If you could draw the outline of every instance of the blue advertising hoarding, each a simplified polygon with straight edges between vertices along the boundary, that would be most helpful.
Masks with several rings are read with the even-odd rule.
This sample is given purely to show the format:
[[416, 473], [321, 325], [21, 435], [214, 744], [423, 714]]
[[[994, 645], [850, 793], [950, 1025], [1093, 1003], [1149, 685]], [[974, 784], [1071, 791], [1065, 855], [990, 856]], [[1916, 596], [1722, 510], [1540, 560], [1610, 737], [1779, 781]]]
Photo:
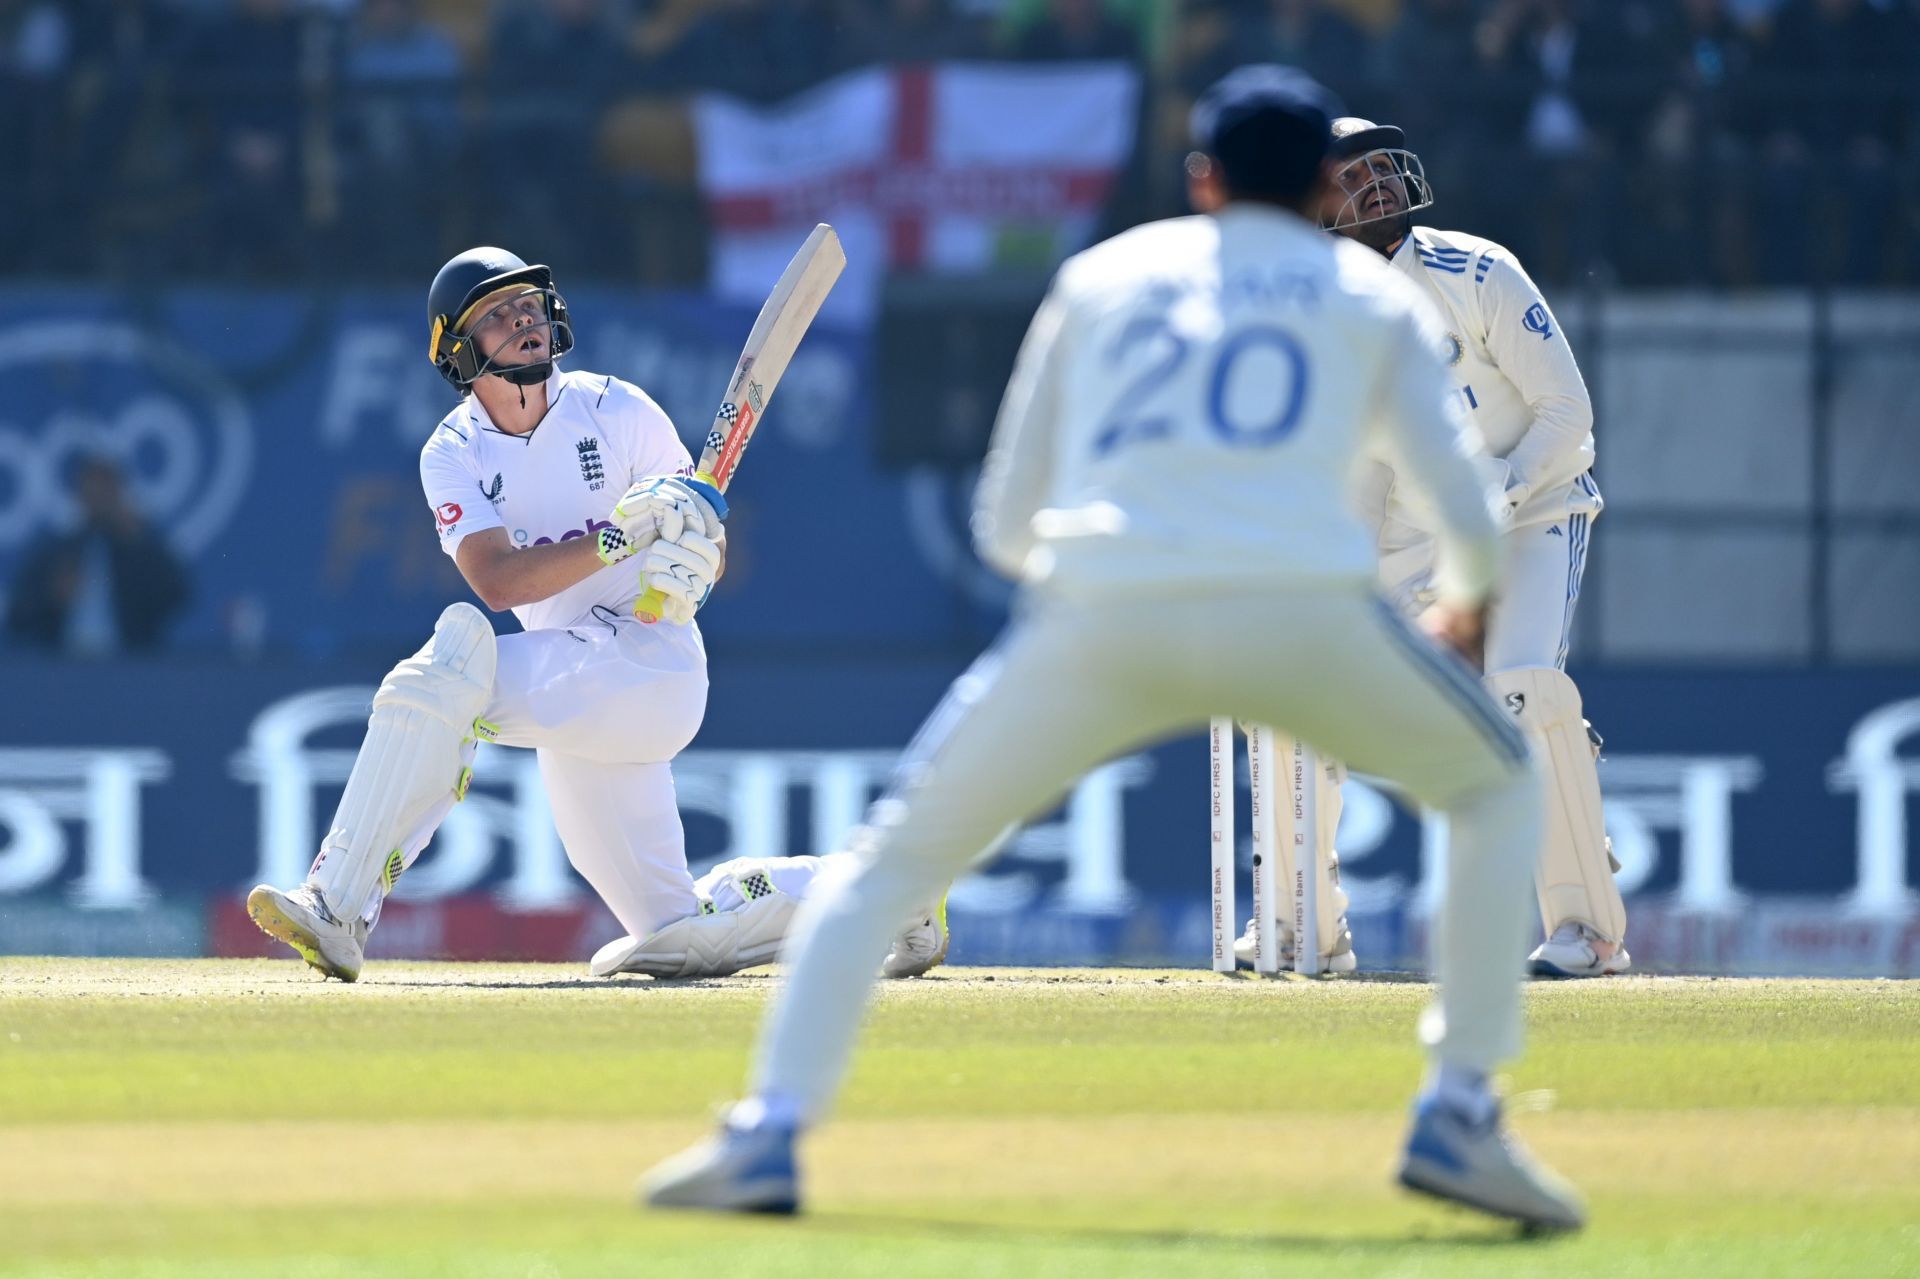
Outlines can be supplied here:
[[[1912, 673], [1594, 673], [1585, 677], [1589, 707], [1610, 738], [1602, 784], [1641, 961], [1654, 968], [1920, 973], [1913, 796], [1920, 786], [1911, 739], [1920, 739], [1920, 680]], [[162, 951], [231, 950], [237, 896], [259, 878], [291, 883], [306, 867], [347, 772], [379, 669], [368, 662], [238, 665], [179, 661], [110, 667], [18, 661], [5, 665], [9, 715], [0, 739], [0, 952], [60, 946], [140, 950], [141, 929], [162, 929]], [[1207, 755], [1197, 736], [1110, 762], [1020, 838], [1001, 862], [955, 889], [958, 958], [1005, 962], [1204, 961]], [[692, 859], [832, 851], [884, 783], [894, 757], [959, 668], [947, 661], [718, 658], [708, 724], [675, 769]], [[516, 914], [588, 910], [592, 903], [565, 863], [530, 756], [492, 747], [482, 754], [473, 791], [401, 886], [391, 923], [416, 910], [464, 909], [461, 937], [417, 942], [427, 953], [522, 953], [508, 938]], [[1348, 788], [1339, 847], [1364, 963], [1414, 965], [1445, 836], [1358, 778]], [[546, 957], [584, 956], [585, 932], [535, 950]]]

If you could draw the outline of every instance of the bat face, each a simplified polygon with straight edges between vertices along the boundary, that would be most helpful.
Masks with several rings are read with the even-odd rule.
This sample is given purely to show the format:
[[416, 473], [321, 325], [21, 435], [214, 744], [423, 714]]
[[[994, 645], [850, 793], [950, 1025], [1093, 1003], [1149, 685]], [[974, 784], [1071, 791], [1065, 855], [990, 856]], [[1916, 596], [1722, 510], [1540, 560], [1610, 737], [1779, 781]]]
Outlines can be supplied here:
[[824, 223], [814, 229], [781, 276], [756, 320], [709, 432], [699, 466], [700, 473], [713, 477], [718, 487], [725, 489], [790, 359], [846, 263], [836, 232]]
[[[817, 226], [789, 264], [758, 315], [707, 436], [696, 474], [724, 492], [791, 356], [845, 265], [845, 256], [834, 229], [824, 223]], [[635, 615], [649, 624], [660, 619], [663, 597], [650, 587], [634, 605]]]

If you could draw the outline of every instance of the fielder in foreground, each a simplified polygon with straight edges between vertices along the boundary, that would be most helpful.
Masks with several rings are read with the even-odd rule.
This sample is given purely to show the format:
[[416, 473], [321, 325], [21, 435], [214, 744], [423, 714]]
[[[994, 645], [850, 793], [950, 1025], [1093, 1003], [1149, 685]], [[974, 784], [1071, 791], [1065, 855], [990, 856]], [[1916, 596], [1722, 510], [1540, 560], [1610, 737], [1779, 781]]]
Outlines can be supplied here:
[[[325, 975], [355, 981], [385, 896], [466, 791], [478, 740], [534, 749], [567, 857], [628, 932], [592, 957], [593, 975], [717, 976], [771, 961], [823, 858], [734, 859], [696, 882], [689, 872], [669, 762], [692, 740], [704, 716], [708, 684], [703, 642], [693, 619], [724, 566], [726, 503], [716, 486], [699, 478], [667, 415], [638, 387], [609, 376], [557, 367], [574, 342], [569, 312], [547, 269], [490, 246], [458, 255], [437, 273], [429, 293], [430, 359], [462, 397], [421, 451], [421, 479], [442, 547], [489, 608], [513, 610], [525, 632], [497, 638], [486, 616], [466, 602], [447, 607], [424, 648], [395, 667], [376, 692], [366, 734], [336, 813], [305, 883], [289, 891], [262, 884], [247, 899], [251, 917]], [[925, 909], [896, 940], [888, 975], [915, 976], [944, 954], [944, 920]], [[654, 625], [635, 618], [644, 592]]]
[[855, 860], [824, 876], [795, 923], [789, 982], [763, 1029], [748, 1099], [731, 1108], [717, 1136], [656, 1170], [645, 1191], [655, 1206], [794, 1212], [802, 1195], [793, 1153], [798, 1134], [823, 1119], [845, 1072], [873, 970], [895, 917], [967, 868], [1013, 826], [1047, 809], [1084, 770], [1226, 714], [1283, 727], [1326, 753], [1387, 777], [1452, 818], [1455, 844], [1436, 942], [1440, 995], [1421, 1025], [1432, 1058], [1399, 1171], [1407, 1186], [1539, 1227], [1576, 1228], [1584, 1214], [1571, 1190], [1524, 1154], [1506, 1131], [1488, 1073], [1521, 1048], [1520, 957], [1541, 805], [1525, 742], [1464, 665], [1420, 634], [1375, 593], [1373, 540], [1347, 503], [1348, 481], [1361, 457], [1378, 450], [1427, 495], [1442, 545], [1428, 630], [1476, 658], [1499, 543], [1491, 492], [1476, 473], [1471, 428], [1449, 405], [1438, 323], [1416, 290], [1361, 246], [1324, 234], [1311, 215], [1327, 180], [1330, 108], [1324, 89], [1294, 70], [1252, 66], [1223, 79], [1195, 108], [1192, 198], [1203, 215], [1141, 226], [1068, 261], [1033, 322], [1007, 392], [977, 501], [974, 530], [984, 557], [1028, 587], [1016, 625], [952, 689], [909, 748], [898, 776], [854, 841]]

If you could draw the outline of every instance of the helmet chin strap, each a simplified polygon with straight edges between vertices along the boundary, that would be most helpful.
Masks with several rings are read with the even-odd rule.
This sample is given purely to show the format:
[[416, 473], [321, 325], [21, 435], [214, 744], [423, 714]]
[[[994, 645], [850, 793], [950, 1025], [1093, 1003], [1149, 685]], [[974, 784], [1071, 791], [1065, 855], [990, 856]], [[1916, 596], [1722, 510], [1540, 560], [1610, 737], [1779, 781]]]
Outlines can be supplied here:
[[546, 381], [551, 375], [554, 361], [549, 358], [525, 365], [499, 366], [487, 369], [485, 375], [498, 377], [523, 389]]

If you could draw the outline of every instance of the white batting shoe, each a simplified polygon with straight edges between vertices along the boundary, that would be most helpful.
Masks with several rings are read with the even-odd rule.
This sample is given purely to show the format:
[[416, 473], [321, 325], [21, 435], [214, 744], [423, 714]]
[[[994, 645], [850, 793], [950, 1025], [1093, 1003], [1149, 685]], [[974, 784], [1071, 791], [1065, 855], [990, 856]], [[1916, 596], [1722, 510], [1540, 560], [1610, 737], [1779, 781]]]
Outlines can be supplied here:
[[364, 948], [370, 930], [362, 918], [344, 924], [334, 916], [318, 888], [309, 883], [285, 893], [268, 884], [257, 885], [248, 895], [247, 906], [249, 915], [261, 930], [293, 947], [310, 966], [326, 975], [348, 982], [356, 981], [364, 962]]
[[1589, 978], [1623, 973], [1631, 966], [1631, 958], [1624, 946], [1615, 946], [1607, 956], [1600, 953], [1603, 944], [1586, 926], [1576, 923], [1560, 925], [1529, 957], [1529, 971], [1532, 976], [1553, 979]]
[[627, 936], [601, 947], [590, 960], [589, 973], [596, 977], [635, 972], [660, 979], [717, 978], [776, 961], [800, 899], [778, 892], [761, 876], [767, 890], [732, 911], [713, 911], [709, 903], [701, 913], [670, 922], [644, 938]]
[[[1357, 969], [1357, 957], [1353, 949], [1351, 934], [1344, 914], [1338, 923], [1338, 939], [1331, 954], [1322, 956], [1322, 973], [1338, 975], [1354, 973]], [[1255, 921], [1250, 919], [1240, 937], [1235, 940], [1233, 947], [1237, 968], [1254, 970], [1257, 950], [1256, 928]], [[1290, 968], [1293, 962], [1294, 949], [1292, 929], [1281, 924], [1277, 929], [1282, 969]]]
[[1504, 1125], [1497, 1105], [1481, 1121], [1429, 1094], [1419, 1101], [1398, 1174], [1400, 1183], [1411, 1190], [1543, 1230], [1577, 1230], [1584, 1225], [1585, 1211], [1577, 1192], [1554, 1171], [1535, 1161]]
[[891, 979], [903, 979], [921, 976], [944, 963], [948, 950], [950, 938], [947, 921], [947, 895], [943, 893], [934, 907], [921, 915], [895, 936], [893, 944], [882, 965], [882, 976]]
[[795, 1214], [800, 1202], [799, 1176], [794, 1156], [796, 1128], [764, 1121], [750, 1126], [736, 1124], [734, 1117], [743, 1107], [735, 1107], [723, 1121], [720, 1131], [706, 1141], [658, 1165], [641, 1183], [641, 1197], [650, 1207], [743, 1213]]

